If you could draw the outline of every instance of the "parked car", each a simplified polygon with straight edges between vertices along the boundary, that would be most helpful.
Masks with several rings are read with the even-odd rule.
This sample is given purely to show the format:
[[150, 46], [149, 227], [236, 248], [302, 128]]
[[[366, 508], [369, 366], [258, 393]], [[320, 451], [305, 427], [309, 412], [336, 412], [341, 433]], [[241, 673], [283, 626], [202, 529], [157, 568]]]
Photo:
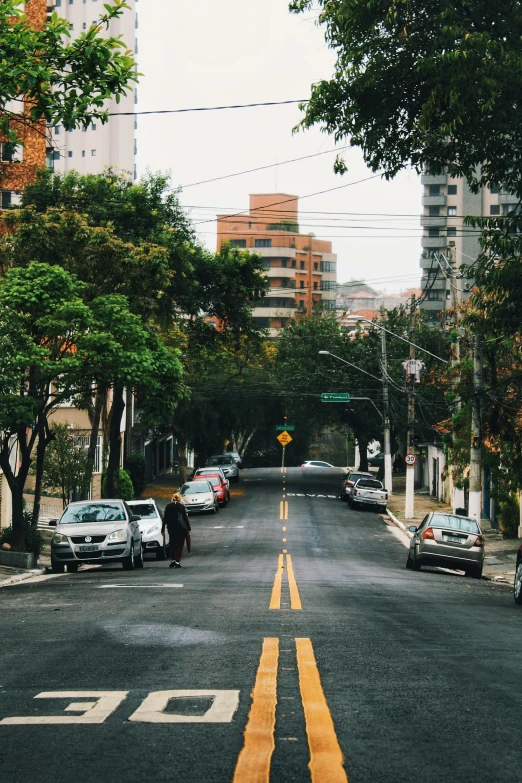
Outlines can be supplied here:
[[205, 475], [195, 477], [193, 481], [207, 481], [211, 483], [217, 495], [218, 504], [224, 507], [228, 504], [229, 498], [227, 485], [221, 475], [217, 474], [203, 474]]
[[216, 513], [219, 511], [217, 495], [212, 485], [208, 480], [201, 479], [197, 479], [184, 484], [180, 491], [182, 496], [182, 501], [185, 505], [189, 514], [205, 512]]
[[139, 518], [124, 501], [117, 499], [113, 500], [97, 500], [74, 502], [69, 504], [56, 524], [56, 529], [51, 540], [51, 564], [53, 573], [63, 573], [66, 565], [68, 571], [76, 572], [81, 563], [98, 563], [121, 562], [125, 570], [143, 567], [143, 556]]
[[410, 545], [406, 567], [417, 571], [424, 565], [440, 566], [455, 569], [464, 570], [467, 576], [481, 578], [482, 574], [485, 550], [484, 543], [479, 524], [473, 519], [456, 515], [434, 512], [430, 512], [423, 520], [419, 527], [412, 526], [408, 528], [413, 535]]
[[309, 460], [304, 462], [301, 466], [301, 468], [308, 468], [310, 467], [315, 468], [332, 468], [336, 467], [324, 461], [314, 460]]
[[381, 467], [384, 463], [384, 455], [382, 452], [378, 452], [368, 457], [368, 465], [372, 467]]
[[143, 553], [155, 554], [158, 560], [162, 560], [166, 559], [169, 542], [168, 530], [166, 528], [164, 537], [161, 531], [162, 527], [162, 519], [161, 514], [154, 500], [150, 498], [130, 501], [127, 504], [132, 513], [140, 517], [139, 525], [142, 536], [142, 545]]
[[357, 506], [371, 506], [376, 507], [378, 511], [386, 511], [388, 493], [381, 481], [372, 477], [372, 478], [363, 477], [357, 480], [353, 486], [350, 497], [350, 503], [352, 507]]
[[349, 501], [352, 489], [356, 481], [362, 478], [373, 478], [373, 473], [357, 471], [352, 470], [343, 478], [340, 490], [340, 499]]
[[213, 455], [208, 459], [206, 467], [220, 467], [229, 481], [238, 483], [239, 479], [239, 469], [233, 457], [229, 454], [225, 454], [223, 455]]
[[225, 484], [226, 484], [228, 501], [230, 498], [230, 484], [229, 480], [225, 475], [222, 468], [218, 467], [205, 467], [201, 468], [197, 468], [194, 472], [192, 479], [194, 480], [197, 476], [215, 475], [217, 474], [221, 476]]
[[239, 452], [235, 451], [231, 451], [227, 452], [227, 454], [232, 456], [233, 457], [235, 461], [237, 466], [241, 469], [242, 465], [242, 461]]

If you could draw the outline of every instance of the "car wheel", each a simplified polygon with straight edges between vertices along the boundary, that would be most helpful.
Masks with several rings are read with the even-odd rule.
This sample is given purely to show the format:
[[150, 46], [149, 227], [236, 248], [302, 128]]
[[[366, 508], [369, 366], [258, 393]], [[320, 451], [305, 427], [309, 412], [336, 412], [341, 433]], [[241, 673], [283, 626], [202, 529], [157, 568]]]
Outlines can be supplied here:
[[416, 571], [420, 571], [422, 565], [421, 560], [414, 556], [412, 560], [413, 560], [412, 565], [412, 570]]
[[514, 584], [514, 600], [517, 605], [522, 605], [522, 562], [518, 564], [515, 575]]
[[140, 546], [139, 555], [135, 557], [135, 567], [138, 568], [143, 568], [144, 564], [144, 561], [143, 550], [140, 544]]
[[135, 542], [131, 541], [131, 547], [129, 556], [122, 560], [122, 565], [124, 570], [134, 570], [135, 566], [134, 543]]
[[214, 507], [212, 511], [212, 512], [214, 515], [218, 513], [219, 508], [217, 503], [215, 503]]
[[165, 540], [163, 540], [163, 544], [156, 550], [156, 556], [157, 560], [165, 560], [167, 556], [167, 550], [165, 542]]
[[413, 568], [414, 561], [412, 557], [410, 552], [408, 552], [408, 557], [406, 563], [406, 569], [412, 570]]
[[70, 573], [75, 573], [77, 572], [79, 567], [79, 563], [68, 563], [67, 566], [67, 571]]
[[52, 562], [51, 567], [51, 568], [52, 573], [64, 573], [65, 569], [65, 564], [63, 563], [58, 563]]

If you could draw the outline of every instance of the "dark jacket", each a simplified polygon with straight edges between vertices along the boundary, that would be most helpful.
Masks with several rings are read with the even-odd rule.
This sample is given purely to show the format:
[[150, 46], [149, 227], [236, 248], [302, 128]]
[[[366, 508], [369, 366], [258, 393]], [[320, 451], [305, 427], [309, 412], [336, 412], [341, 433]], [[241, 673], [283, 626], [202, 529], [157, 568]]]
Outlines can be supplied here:
[[187, 534], [191, 529], [187, 511], [183, 503], [176, 502], [172, 502], [166, 505], [163, 518], [162, 533], [167, 526], [169, 534], [169, 539], [174, 542], [180, 544], [184, 542]]

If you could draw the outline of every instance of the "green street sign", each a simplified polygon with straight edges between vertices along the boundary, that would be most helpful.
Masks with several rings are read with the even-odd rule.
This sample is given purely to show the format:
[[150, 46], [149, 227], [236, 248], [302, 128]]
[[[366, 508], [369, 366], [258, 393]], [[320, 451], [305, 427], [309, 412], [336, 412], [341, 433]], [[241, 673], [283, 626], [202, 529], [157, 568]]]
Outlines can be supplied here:
[[295, 431], [295, 426], [293, 425], [276, 425], [276, 431]]
[[321, 393], [321, 402], [348, 402], [350, 399], [350, 393]]

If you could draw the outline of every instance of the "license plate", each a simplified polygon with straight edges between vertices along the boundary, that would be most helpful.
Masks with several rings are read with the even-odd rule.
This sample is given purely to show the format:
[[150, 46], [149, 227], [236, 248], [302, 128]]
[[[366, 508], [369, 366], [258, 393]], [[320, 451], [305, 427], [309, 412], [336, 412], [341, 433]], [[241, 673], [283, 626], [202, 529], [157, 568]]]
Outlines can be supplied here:
[[461, 537], [449, 536], [445, 536], [444, 539], [448, 542], [455, 543], [459, 543], [459, 544], [463, 543], [463, 539], [459, 538]]
[[83, 552], [91, 552], [100, 550], [98, 545], [92, 545], [90, 546], [80, 546], [78, 547], [78, 551]]

